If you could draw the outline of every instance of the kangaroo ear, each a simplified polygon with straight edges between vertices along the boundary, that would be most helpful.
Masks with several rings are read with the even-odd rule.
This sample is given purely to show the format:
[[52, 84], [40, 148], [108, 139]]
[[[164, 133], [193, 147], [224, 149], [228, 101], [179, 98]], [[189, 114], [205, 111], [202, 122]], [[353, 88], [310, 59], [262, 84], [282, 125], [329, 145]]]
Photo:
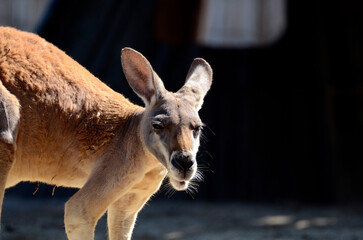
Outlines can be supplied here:
[[195, 58], [191, 66], [187, 75], [185, 84], [177, 93], [184, 99], [190, 103], [198, 112], [203, 104], [203, 99], [210, 88], [212, 83], [212, 70], [209, 64], [205, 60], [200, 58]]
[[121, 60], [124, 73], [129, 84], [133, 90], [144, 102], [147, 106], [160, 97], [165, 90], [163, 83], [156, 73], [153, 70], [151, 65], [148, 61], [143, 55], [136, 51], [130, 48], [124, 48], [121, 52]]

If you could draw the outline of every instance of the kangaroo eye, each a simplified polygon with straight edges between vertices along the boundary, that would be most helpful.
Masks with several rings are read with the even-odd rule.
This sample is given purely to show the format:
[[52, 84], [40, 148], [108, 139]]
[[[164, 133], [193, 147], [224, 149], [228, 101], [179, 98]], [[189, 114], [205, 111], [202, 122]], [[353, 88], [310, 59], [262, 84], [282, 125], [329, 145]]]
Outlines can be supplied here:
[[161, 130], [165, 128], [163, 126], [159, 124], [154, 123], [153, 122], [152, 127], [157, 130]]
[[202, 126], [198, 126], [194, 128], [193, 131], [198, 132], [202, 130]]
[[200, 134], [200, 132], [202, 128], [202, 126], [196, 126], [198, 127], [194, 127], [193, 130], [193, 134], [194, 138], [197, 138]]

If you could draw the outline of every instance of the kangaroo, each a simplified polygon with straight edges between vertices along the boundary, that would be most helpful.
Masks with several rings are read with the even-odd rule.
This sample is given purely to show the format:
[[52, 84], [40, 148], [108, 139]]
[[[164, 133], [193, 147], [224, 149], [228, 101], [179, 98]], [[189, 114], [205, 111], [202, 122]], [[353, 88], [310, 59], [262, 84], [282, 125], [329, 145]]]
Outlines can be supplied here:
[[194, 60], [188, 72], [184, 86], [175, 93], [166, 90], [161, 80], [145, 57], [131, 48], [121, 49], [121, 63], [126, 78], [133, 91], [145, 102], [145, 108], [132, 103], [122, 95], [112, 90], [62, 51], [35, 34], [24, 32], [8, 27], [0, 27], [0, 215], [5, 189], [24, 181], [38, 181], [59, 186], [80, 188], [66, 203], [64, 219], [67, 237], [71, 240], [94, 239], [95, 226], [100, 217], [107, 211], [107, 217], [109, 236], [111, 240], [130, 239], [137, 214], [152, 195], [159, 189], [163, 179], [167, 176], [174, 190], [186, 190], [197, 175], [196, 155], [198, 150], [201, 130], [203, 125], [198, 114], [204, 98], [212, 83], [212, 69], [206, 61], [200, 58]]

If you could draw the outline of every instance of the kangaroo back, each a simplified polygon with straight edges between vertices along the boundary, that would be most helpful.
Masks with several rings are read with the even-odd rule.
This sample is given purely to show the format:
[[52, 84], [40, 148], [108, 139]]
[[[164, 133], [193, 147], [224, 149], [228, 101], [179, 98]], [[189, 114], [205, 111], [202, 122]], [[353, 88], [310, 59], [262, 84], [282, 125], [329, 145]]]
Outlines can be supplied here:
[[175, 190], [184, 190], [195, 187], [195, 180], [200, 179], [196, 158], [203, 125], [198, 114], [212, 81], [212, 71], [208, 63], [202, 59], [195, 59], [190, 68], [184, 85], [178, 92], [173, 93], [166, 90], [162, 81], [154, 71], [147, 59], [135, 50], [128, 48], [123, 49], [121, 55], [122, 66], [128, 83], [137, 95], [141, 97], [145, 104], [145, 108], [133, 104], [122, 95], [113, 91], [62, 51], [35, 34], [27, 33], [10, 28], [0, 27], [0, 210], [5, 189], [22, 181], [39, 181], [54, 185], [81, 188], [65, 205], [65, 228], [69, 239], [93, 239], [95, 226], [99, 218], [107, 211], [108, 217], [109, 237], [113, 240], [120, 239], [129, 240], [137, 214], [153, 193], [157, 191], [167, 174], [171, 185]]
[[[116, 127], [121, 125], [133, 111], [140, 108], [130, 102], [120, 94], [116, 93], [58, 48], [34, 34], [23, 32], [10, 28], [0, 27], [0, 80], [5, 88], [19, 101], [20, 111], [19, 131], [17, 137], [17, 144], [23, 153], [18, 158], [19, 163], [26, 156], [25, 161], [31, 161], [34, 168], [23, 171], [17, 172], [21, 180], [34, 180], [38, 178], [47, 182], [59, 173], [53, 172], [46, 176], [37, 172], [39, 168], [37, 163], [41, 164], [45, 161], [52, 163], [65, 159], [63, 150], [72, 148], [80, 151], [68, 153], [70, 154], [83, 155], [78, 157], [84, 158], [93, 153], [111, 141]], [[57, 167], [62, 164], [58, 162]]]

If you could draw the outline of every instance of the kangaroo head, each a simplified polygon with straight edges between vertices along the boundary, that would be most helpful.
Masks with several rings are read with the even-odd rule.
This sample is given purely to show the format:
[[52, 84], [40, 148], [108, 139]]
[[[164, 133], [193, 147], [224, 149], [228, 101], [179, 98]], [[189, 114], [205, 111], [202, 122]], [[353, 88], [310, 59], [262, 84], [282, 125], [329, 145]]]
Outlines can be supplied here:
[[196, 157], [200, 141], [200, 134], [203, 124], [199, 117], [198, 112], [202, 105], [203, 99], [210, 87], [212, 82], [212, 70], [207, 62], [202, 59], [195, 59], [192, 64], [188, 73], [184, 86], [176, 93], [170, 92], [165, 89], [162, 81], [154, 71], [146, 58], [136, 51], [129, 48], [122, 49], [122, 65], [127, 81], [137, 95], [140, 96], [146, 105], [141, 123], [140, 130], [143, 143], [147, 148], [167, 169], [170, 182], [174, 189], [179, 190], [183, 190], [187, 189], [190, 181], [195, 177], [197, 169]]

